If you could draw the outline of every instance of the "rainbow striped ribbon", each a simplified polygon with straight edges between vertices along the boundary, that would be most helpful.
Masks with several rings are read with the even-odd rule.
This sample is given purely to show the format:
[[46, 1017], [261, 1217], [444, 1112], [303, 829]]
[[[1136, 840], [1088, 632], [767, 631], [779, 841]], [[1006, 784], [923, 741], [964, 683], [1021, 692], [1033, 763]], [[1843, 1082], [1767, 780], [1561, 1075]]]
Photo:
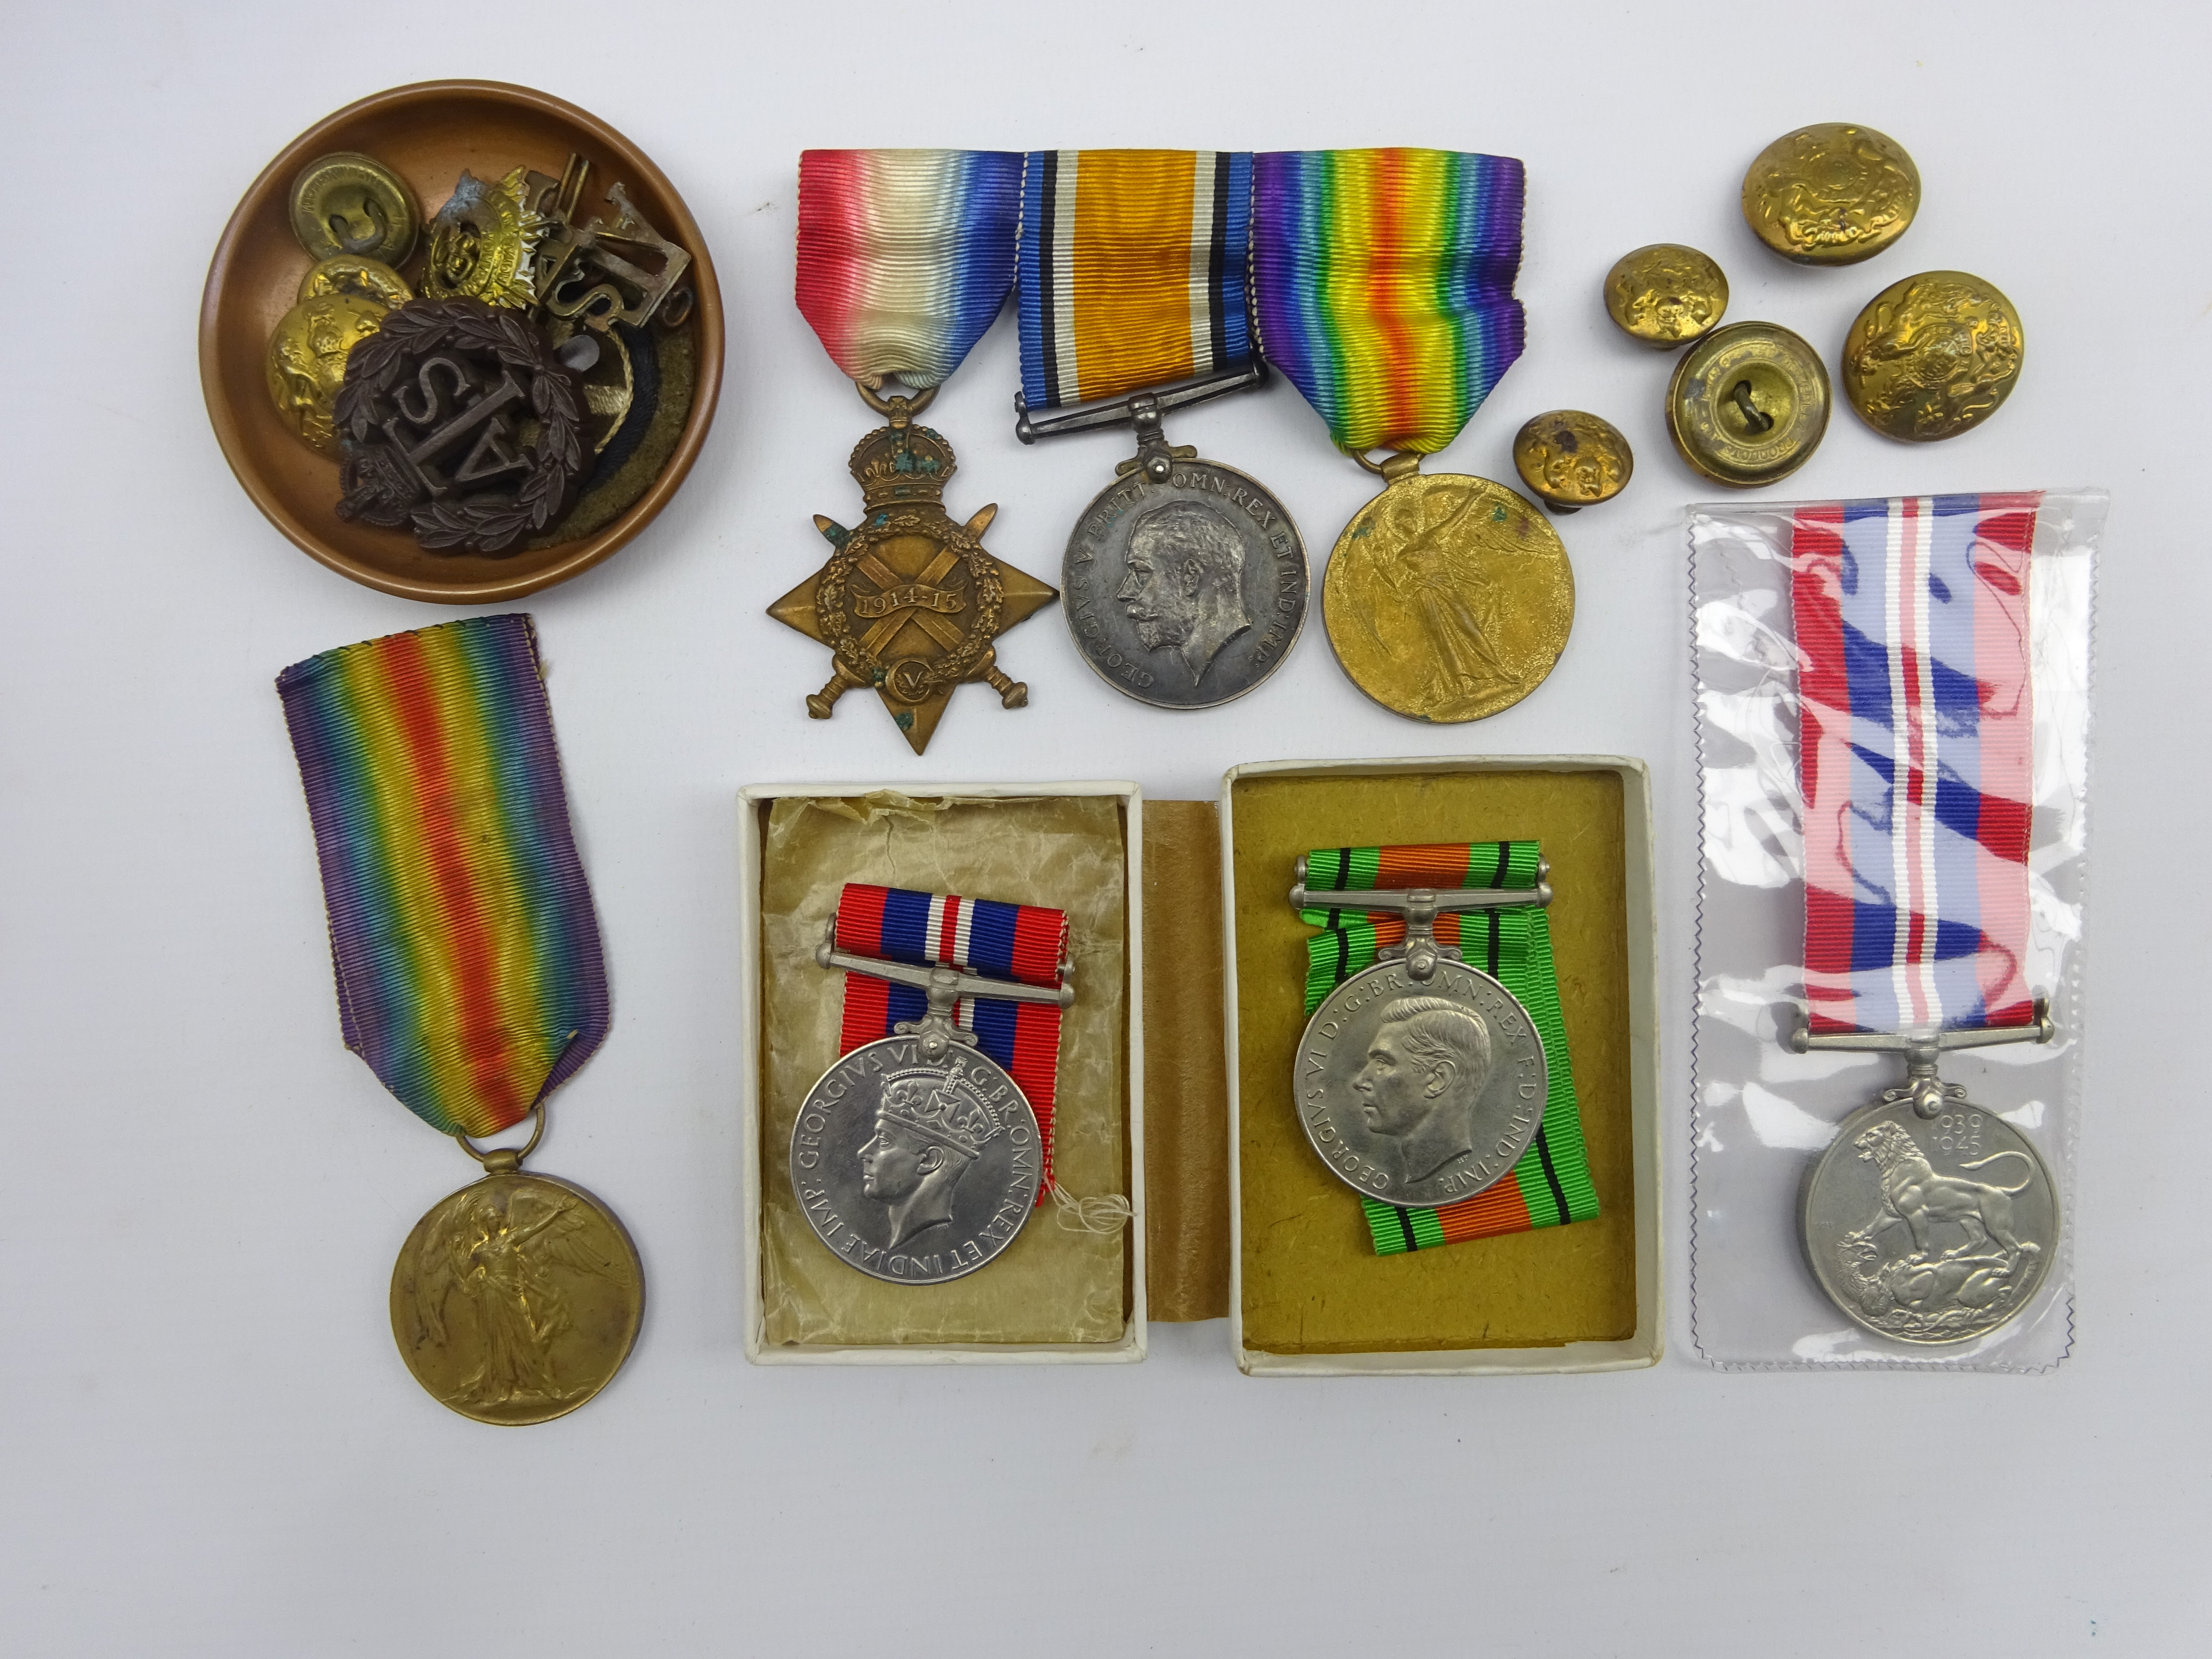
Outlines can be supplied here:
[[[842, 951], [919, 965], [948, 966], [969, 974], [1045, 988], [1061, 983], [1067, 939], [1066, 913], [1056, 909], [849, 883], [842, 889], [836, 919], [836, 945]], [[975, 1035], [977, 1047], [1011, 1075], [1027, 1097], [1038, 1121], [1044, 1175], [1036, 1202], [1042, 1203], [1054, 1184], [1053, 1154], [1058, 1049], [1063, 1010], [1057, 1005], [981, 996], [958, 1000], [951, 1015], [956, 1024]], [[859, 972], [847, 972], [840, 1054], [892, 1035], [897, 1023], [920, 1021], [927, 1008], [923, 990]]]
[[1259, 153], [1255, 159], [1253, 294], [1261, 352], [1299, 387], [1343, 449], [1359, 455], [1377, 448], [1432, 454], [1453, 441], [1524, 346], [1524, 314], [1512, 290], [1520, 260], [1524, 180], [1522, 162], [1510, 158], [1418, 149]]
[[1801, 772], [1804, 799], [1806, 985], [1812, 1028], [1820, 1033], [2026, 1025], [2034, 1014], [2022, 963], [2027, 945], [2032, 725], [2027, 646], [2028, 574], [2039, 495], [1964, 495], [1846, 501], [1795, 509], [1792, 544], [1794, 607], [1800, 665]]
[[[1399, 1207], [1363, 1196], [1362, 1205], [1376, 1254], [1394, 1254], [1593, 1218], [1600, 1212], [1583, 1139], [1551, 945], [1547, 910], [1531, 906], [1437, 915], [1435, 938], [1506, 987], [1526, 1007], [1544, 1045], [1549, 1085], [1544, 1117], [1530, 1146], [1505, 1179], [1468, 1200], [1443, 1207]], [[1387, 890], [1414, 887], [1533, 890], [1540, 881], [1540, 848], [1535, 842], [1510, 842], [1318, 849], [1308, 854], [1306, 885], [1314, 890]], [[1338, 985], [1374, 963], [1380, 948], [1402, 943], [1406, 931], [1402, 914], [1302, 909], [1301, 921], [1322, 930], [1310, 939], [1305, 1009], [1309, 1016]]]
[[839, 369], [869, 389], [893, 378], [917, 390], [947, 380], [994, 320], [1013, 281], [1024, 157], [1019, 153], [938, 149], [805, 150], [799, 168], [796, 300]]
[[1252, 161], [1249, 153], [1166, 150], [1038, 150], [1026, 158], [1018, 279], [1024, 402], [1032, 410], [1076, 404], [1227, 370], [1249, 363], [1252, 350], [1246, 300]]
[[487, 1135], [517, 1121], [585, 1063], [606, 1035], [611, 1018], [599, 930], [573, 837], [531, 618], [511, 614], [476, 617], [329, 651], [285, 669], [276, 681], [301, 775], [319, 854], [344, 1041], [403, 1103], [441, 1132]]

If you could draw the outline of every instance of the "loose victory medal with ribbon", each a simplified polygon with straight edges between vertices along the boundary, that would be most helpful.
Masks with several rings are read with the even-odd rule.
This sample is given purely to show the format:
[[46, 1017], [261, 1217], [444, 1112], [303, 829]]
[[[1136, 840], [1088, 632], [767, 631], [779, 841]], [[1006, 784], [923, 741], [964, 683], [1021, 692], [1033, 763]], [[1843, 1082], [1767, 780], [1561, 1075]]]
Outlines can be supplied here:
[[1573, 616], [1574, 586], [1565, 549], [1541, 511], [1515, 490], [1486, 478], [1419, 473], [1420, 459], [1450, 444], [1522, 347], [1524, 314], [1511, 290], [1520, 257], [1523, 173], [1517, 160], [1424, 149], [1264, 153], [1255, 157], [1253, 295], [1261, 349], [1325, 419], [1338, 446], [1387, 481], [1384, 491], [1362, 508], [1338, 539], [1324, 581], [1324, 623], [1339, 661], [1362, 690], [1396, 713], [1431, 721], [1459, 722], [1495, 714], [1525, 697], [1548, 675], [1565, 644]]
[[1069, 538], [1062, 568], [1066, 617], [1087, 663], [1120, 691], [1158, 708], [1202, 708], [1242, 696], [1277, 668], [1300, 632], [1307, 604], [1305, 550], [1288, 512], [1252, 477], [1169, 444], [1161, 428], [1164, 412], [1263, 383], [1267, 372], [1254, 349], [1247, 303], [1252, 158], [1249, 153], [1141, 150], [1040, 150], [1027, 157], [1018, 267], [1023, 389], [1017, 398], [1017, 434], [1025, 443], [1054, 434], [1133, 424], [1138, 449], [1081, 515]]
[[[392, 1274], [390, 1316], [403, 1357], [422, 1387], [458, 1413], [489, 1424], [530, 1424], [562, 1415], [596, 1395], [623, 1362], [637, 1333], [644, 1296], [640, 1261], [621, 1222], [582, 1188], [519, 1169], [544, 1132], [546, 1098], [583, 1065], [607, 1034], [611, 1013], [599, 931], [570, 825], [532, 628], [525, 615], [477, 617], [330, 651], [287, 668], [277, 682], [309, 805], [322, 876], [343, 1039], [402, 1103], [480, 1161], [486, 1176], [435, 1206], [410, 1233]], [[537, 1127], [520, 1151], [472, 1144], [535, 1115]]]
[[[856, 529], [817, 514], [814, 523], [835, 550], [825, 567], [769, 607], [769, 615], [831, 647], [834, 676], [806, 704], [811, 716], [826, 720], [845, 690], [873, 687], [916, 753], [923, 751], [957, 684], [981, 680], [1012, 709], [1025, 705], [1028, 689], [998, 669], [994, 638], [1055, 598], [1055, 592], [986, 553], [981, 540], [997, 510], [992, 504], [957, 525], [942, 505], [943, 489], [957, 465], [951, 445], [915, 419], [992, 324], [1012, 283], [1023, 157], [1018, 153], [946, 150], [812, 150], [801, 155], [796, 301], [832, 358], [888, 424], [862, 439], [848, 463], [865, 495], [866, 518]], [[885, 396], [880, 388], [896, 380], [920, 394]]]

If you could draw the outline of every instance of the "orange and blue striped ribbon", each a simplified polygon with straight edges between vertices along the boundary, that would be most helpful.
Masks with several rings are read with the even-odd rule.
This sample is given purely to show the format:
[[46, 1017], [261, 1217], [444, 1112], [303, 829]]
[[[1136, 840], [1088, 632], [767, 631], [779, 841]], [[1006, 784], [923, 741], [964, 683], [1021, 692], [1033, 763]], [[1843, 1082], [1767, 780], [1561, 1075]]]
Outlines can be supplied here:
[[398, 1098], [441, 1132], [485, 1136], [517, 1121], [585, 1063], [608, 1032], [611, 1013], [599, 928], [574, 840], [531, 619], [514, 614], [476, 617], [329, 651], [285, 669], [277, 680], [316, 836], [344, 1041]]
[[803, 152], [799, 173], [796, 302], [841, 371], [871, 389], [892, 378], [916, 389], [937, 386], [950, 376], [995, 319], [1012, 283], [1023, 163], [1021, 153], [945, 149], [824, 149]]
[[1290, 378], [1327, 422], [1336, 444], [1353, 454], [1379, 448], [1431, 454], [1451, 442], [1523, 348], [1524, 313], [1512, 290], [1521, 257], [1524, 175], [1521, 161], [1509, 158], [1416, 148], [1261, 153], [1255, 157], [1253, 297], [1261, 354]]
[[[847, 884], [841, 891], [836, 921], [836, 948], [849, 954], [925, 966], [945, 966], [978, 976], [1054, 988], [1063, 979], [1068, 934], [1066, 914], [1057, 909], [862, 884]], [[1036, 1202], [1042, 1204], [1054, 1183], [1053, 1153], [1057, 1062], [1063, 1010], [1058, 1004], [978, 995], [957, 1000], [951, 1017], [1020, 1087], [1038, 1120], [1043, 1177]], [[840, 1054], [893, 1035], [898, 1024], [919, 1022], [927, 1009], [923, 989], [857, 971], [847, 972]]]
[[[1506, 1178], [1468, 1199], [1443, 1207], [1401, 1207], [1363, 1196], [1363, 1209], [1376, 1254], [1394, 1254], [1593, 1218], [1600, 1211], [1582, 1130], [1546, 910], [1534, 904], [1467, 913], [1440, 913], [1434, 921], [1435, 939], [1503, 984], [1527, 1009], [1545, 1049], [1549, 1088], [1543, 1119], [1529, 1146]], [[1540, 847], [1532, 841], [1315, 849], [1308, 854], [1306, 885], [1316, 890], [1394, 890], [1411, 888], [1533, 890], [1540, 879]], [[1403, 914], [1303, 909], [1300, 919], [1321, 930], [1310, 939], [1305, 1007], [1309, 1016], [1335, 988], [1374, 963], [1379, 949], [1404, 942]]]
[[1252, 160], [1249, 152], [1069, 149], [1030, 151], [1025, 165], [1018, 281], [1024, 403], [1032, 410], [1078, 404], [1244, 367], [1253, 354], [1246, 297]]

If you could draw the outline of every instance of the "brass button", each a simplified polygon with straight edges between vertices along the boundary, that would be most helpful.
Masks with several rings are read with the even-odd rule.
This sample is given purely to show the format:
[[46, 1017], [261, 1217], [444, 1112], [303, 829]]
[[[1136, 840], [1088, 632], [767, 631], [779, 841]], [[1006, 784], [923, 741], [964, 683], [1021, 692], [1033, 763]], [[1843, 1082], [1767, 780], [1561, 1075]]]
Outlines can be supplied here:
[[1753, 488], [1776, 482], [1802, 465], [1818, 446], [1827, 425], [1831, 394], [1828, 376], [1816, 353], [1799, 335], [1773, 324], [1745, 322], [1721, 328], [1692, 347], [1679, 363], [1668, 388], [1667, 414], [1669, 434], [1686, 462], [1705, 477], [1733, 488]]
[[1789, 132], [1763, 150], [1746, 174], [1741, 194], [1742, 211], [1751, 228], [1769, 248], [1796, 263], [1819, 265], [1847, 265], [1875, 256], [1902, 235], [1912, 221], [1920, 199], [1920, 179], [1911, 159], [1897, 143], [1871, 128], [1828, 122]]
[[1560, 410], [1535, 416], [1521, 428], [1514, 441], [1513, 456], [1516, 470], [1526, 486], [1556, 512], [1566, 513], [1609, 500], [1623, 490], [1633, 471], [1633, 455], [1625, 436], [1607, 421], [1583, 411]]
[[343, 255], [317, 262], [302, 279], [296, 297], [301, 302], [328, 294], [348, 294], [370, 299], [388, 307], [402, 305], [416, 297], [407, 283], [390, 266], [365, 256]]
[[313, 448], [332, 454], [340, 448], [334, 410], [349, 355], [355, 345], [380, 331], [389, 309], [374, 298], [355, 293], [329, 292], [303, 299], [286, 313], [272, 331], [264, 361], [264, 377], [271, 400], [287, 427]]
[[1719, 323], [1727, 306], [1729, 285], [1717, 264], [1699, 251], [1682, 245], [1656, 244], [1638, 248], [1614, 263], [1604, 282], [1604, 301], [1611, 319], [1633, 339], [1667, 350], [1702, 336]]
[[371, 157], [354, 152], [337, 152], [312, 161], [295, 178], [290, 195], [290, 217], [295, 234], [318, 262], [344, 255], [361, 255], [397, 268], [414, 248], [419, 218], [411, 192], [399, 177]]
[[1911, 276], [1883, 290], [1863, 309], [1846, 337], [1842, 362], [1844, 387], [1849, 402], [1869, 424], [1889, 437], [1909, 441], [1930, 441], [1952, 437], [1983, 422], [2002, 405], [2016, 384], [2024, 354], [2024, 335], [2017, 313], [2002, 293], [1982, 279], [1955, 270], [1935, 270]]

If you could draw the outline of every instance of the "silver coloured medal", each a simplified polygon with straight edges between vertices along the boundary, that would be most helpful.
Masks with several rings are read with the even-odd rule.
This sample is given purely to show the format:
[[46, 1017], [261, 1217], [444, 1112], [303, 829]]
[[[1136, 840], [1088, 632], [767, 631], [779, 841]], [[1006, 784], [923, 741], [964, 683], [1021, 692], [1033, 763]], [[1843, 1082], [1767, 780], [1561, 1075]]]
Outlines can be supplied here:
[[1528, 1009], [1504, 985], [1434, 939], [1433, 920], [1438, 913], [1549, 903], [1553, 890], [1541, 880], [1534, 890], [1307, 890], [1304, 859], [1290, 900], [1295, 907], [1405, 913], [1406, 942], [1378, 951], [1376, 962], [1337, 987], [1313, 1012], [1294, 1061], [1293, 1096], [1302, 1130], [1334, 1175], [1363, 1194], [1400, 1207], [1443, 1206], [1473, 1197], [1506, 1176], [1541, 1126], [1548, 1091], [1547, 1054]]
[[2028, 1027], [1948, 1030], [1917, 1038], [1867, 1034], [1810, 1035], [1801, 1022], [1788, 1040], [1793, 1050], [1900, 1051], [1908, 1056], [1908, 1079], [1847, 1119], [1812, 1171], [1802, 1195], [1801, 1224], [1808, 1264], [1823, 1290], [1853, 1322], [1882, 1336], [1916, 1345], [1947, 1345], [1984, 1336], [2014, 1319], [2034, 1299], [2056, 1254], [2061, 1217], [2056, 1184], [2032, 1142], [1997, 1115], [1969, 1102], [1963, 1087], [1937, 1077], [1937, 1057], [1945, 1050], [2022, 1041], [2047, 1042], [2056, 1030], [2041, 1002]]
[[951, 1018], [958, 1000], [974, 995], [1069, 1004], [1072, 987], [1040, 988], [844, 953], [836, 948], [832, 933], [816, 951], [818, 963], [919, 987], [927, 994], [927, 1011], [920, 1020], [896, 1024], [892, 1036], [857, 1047], [833, 1064], [810, 1090], [798, 1113], [790, 1148], [790, 1175], [802, 1212], [825, 1246], [859, 1271], [888, 1282], [927, 1285], [960, 1278], [988, 1264], [1012, 1243], [1036, 1204], [1043, 1173], [1038, 1120], [1023, 1089]]
[[1207, 708], [1243, 696], [1273, 672], [1298, 638], [1307, 612], [1309, 575], [1303, 539], [1283, 504], [1250, 476], [1167, 443], [1161, 425], [1165, 410], [1264, 382], [1267, 371], [1257, 363], [1226, 376], [1049, 416], [1032, 416], [1018, 398], [1018, 434], [1023, 440], [1127, 422], [1137, 429], [1138, 453], [1116, 465], [1117, 478], [1085, 508], [1070, 535], [1062, 569], [1063, 611], [1083, 659], [1115, 690], [1157, 708]]

